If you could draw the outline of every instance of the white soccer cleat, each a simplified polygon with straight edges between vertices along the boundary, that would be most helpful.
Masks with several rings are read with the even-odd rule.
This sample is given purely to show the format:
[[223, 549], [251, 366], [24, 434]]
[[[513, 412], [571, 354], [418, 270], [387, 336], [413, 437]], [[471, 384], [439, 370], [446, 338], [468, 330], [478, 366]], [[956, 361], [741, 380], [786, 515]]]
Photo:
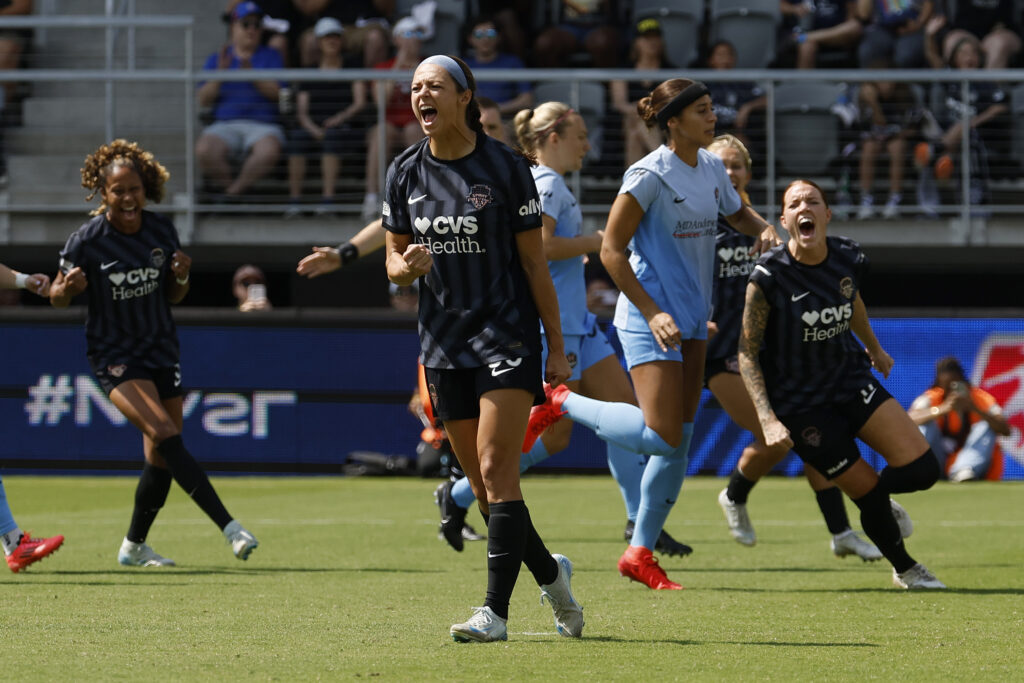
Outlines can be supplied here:
[[730, 500], [727, 494], [727, 489], [723, 489], [718, 496], [718, 501], [723, 511], [731, 534], [736, 541], [747, 546], [753, 546], [756, 542], [756, 535], [749, 518], [745, 504], [738, 504]]
[[843, 532], [832, 537], [831, 542], [831, 550], [838, 557], [843, 558], [849, 555], [856, 555], [865, 561], [878, 561], [884, 556], [875, 545], [862, 539], [850, 528]]
[[900, 530], [901, 537], [905, 539], [912, 535], [914, 528], [913, 523], [906, 510], [898, 503], [894, 500], [890, 498], [892, 512]]
[[905, 572], [901, 573], [896, 572], [895, 567], [893, 570], [893, 584], [897, 587], [910, 590], [921, 589], [947, 589], [946, 585], [936, 578], [924, 565], [917, 563]]
[[252, 551], [257, 548], [259, 544], [256, 538], [238, 522], [233, 520], [224, 528], [223, 533], [232, 548], [232, 550], [236, 557], [241, 560], [247, 560]]
[[126, 537], [123, 541], [118, 554], [118, 561], [121, 565], [146, 567], [175, 566], [175, 562], [171, 558], [166, 558], [156, 553], [151, 547], [144, 543], [139, 543], [131, 542]]
[[487, 606], [474, 608], [474, 613], [467, 622], [451, 625], [450, 633], [454, 641], [463, 643], [474, 642], [490, 642], [507, 640], [507, 631], [506, 620], [498, 616]]
[[547, 599], [553, 610], [555, 626], [561, 636], [577, 638], [581, 636], [584, 625], [583, 609], [574, 598], [571, 589], [570, 581], [572, 576], [573, 566], [568, 558], [559, 554], [552, 554], [558, 565], [558, 575], [553, 583], [541, 586], [541, 605]]

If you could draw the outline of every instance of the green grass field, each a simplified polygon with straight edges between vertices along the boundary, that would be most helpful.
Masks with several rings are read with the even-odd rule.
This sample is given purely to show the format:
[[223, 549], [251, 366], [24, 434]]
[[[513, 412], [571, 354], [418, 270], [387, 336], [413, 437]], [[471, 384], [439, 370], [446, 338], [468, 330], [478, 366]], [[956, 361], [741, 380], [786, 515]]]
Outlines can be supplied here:
[[[1024, 676], [1024, 555], [1021, 484], [937, 485], [932, 491], [899, 497], [917, 524], [908, 549], [951, 588], [945, 592], [911, 593], [892, 588], [889, 564], [834, 558], [811, 492], [803, 481], [768, 478], [753, 492], [750, 509], [760, 540], [752, 549], [731, 540], [715, 500], [722, 479], [690, 478], [667, 526], [674, 536], [696, 547], [691, 558], [662, 560], [670, 576], [688, 589], [656, 592], [621, 578], [616, 569], [625, 518], [616, 486], [609, 476], [530, 476], [523, 483], [534, 522], [552, 551], [567, 554], [575, 563], [574, 592], [585, 608], [586, 626], [582, 640], [561, 639], [529, 573], [524, 570], [512, 601], [507, 644], [455, 644], [447, 629], [482, 603], [485, 585], [485, 543], [472, 543], [459, 555], [437, 540], [432, 480], [388, 478], [213, 478], [228, 507], [262, 542], [247, 563], [236, 560], [216, 529], [176, 487], [148, 539], [157, 551], [178, 561], [177, 569], [131, 569], [116, 564], [116, 552], [128, 524], [135, 480], [121, 477], [4, 477], [17, 522], [42, 536], [61, 532], [68, 538], [60, 552], [19, 574], [5, 573], [0, 583], [4, 680], [242, 680], [380, 679], [385, 680], [867, 680], [1021, 680]], [[856, 507], [847, 502], [848, 511], [858, 529]], [[483, 527], [475, 510], [468, 521]]]

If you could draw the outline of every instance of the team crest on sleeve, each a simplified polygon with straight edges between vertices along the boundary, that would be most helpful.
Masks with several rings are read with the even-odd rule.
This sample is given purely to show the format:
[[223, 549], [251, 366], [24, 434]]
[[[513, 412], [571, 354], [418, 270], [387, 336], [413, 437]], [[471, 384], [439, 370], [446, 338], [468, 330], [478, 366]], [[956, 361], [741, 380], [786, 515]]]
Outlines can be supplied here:
[[720, 192], [718, 187], [714, 187], [714, 197], [716, 202], [718, 202], [720, 198]]
[[492, 202], [494, 198], [492, 190], [489, 186], [480, 184], [473, 184], [470, 189], [467, 198], [470, 203], [478, 210], [483, 208]]
[[157, 247], [157, 248], [152, 249], [150, 256], [150, 262], [152, 266], [156, 268], [160, 268], [165, 261], [165, 256], [164, 252], [162, 248]]
[[123, 364], [113, 365], [107, 367], [108, 374], [116, 378], [120, 378], [124, 374], [127, 369], [127, 365]]
[[839, 284], [839, 291], [844, 298], [851, 299], [854, 293], [854, 287], [852, 278], [848, 276], [843, 278], [842, 278]]
[[385, 217], [391, 217], [391, 212], [390, 207], [387, 201], [383, 201], [382, 206], [382, 215]]

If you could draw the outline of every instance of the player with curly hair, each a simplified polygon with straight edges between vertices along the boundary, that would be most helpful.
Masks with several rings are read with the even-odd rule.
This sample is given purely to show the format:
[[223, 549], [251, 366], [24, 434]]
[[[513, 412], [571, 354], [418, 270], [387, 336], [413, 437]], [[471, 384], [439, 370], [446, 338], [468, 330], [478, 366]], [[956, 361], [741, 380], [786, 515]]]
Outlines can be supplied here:
[[221, 529], [238, 559], [246, 559], [259, 542], [228, 513], [202, 468], [182, 442], [183, 401], [178, 338], [169, 305], [179, 303], [188, 292], [191, 258], [181, 250], [177, 232], [170, 219], [144, 209], [148, 201], [160, 202], [169, 173], [138, 144], [119, 139], [100, 147], [87, 157], [81, 170], [82, 186], [89, 190], [88, 200], [98, 195], [101, 202], [91, 218], [70, 236], [60, 255], [60, 269], [48, 293], [52, 305], [61, 309], [85, 291], [89, 310], [86, 322], [87, 355], [95, 376], [118, 410], [143, 433], [145, 464], [136, 490], [134, 512], [117, 559], [123, 566], [173, 566], [175, 562], [156, 553], [145, 541], [153, 521], [166, 500], [172, 477]]

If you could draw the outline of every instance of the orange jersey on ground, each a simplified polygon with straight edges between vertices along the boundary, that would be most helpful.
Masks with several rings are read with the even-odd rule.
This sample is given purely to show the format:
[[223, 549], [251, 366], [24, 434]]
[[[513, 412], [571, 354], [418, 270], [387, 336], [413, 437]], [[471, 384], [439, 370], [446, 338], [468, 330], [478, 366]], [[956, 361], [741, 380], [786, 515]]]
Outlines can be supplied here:
[[[967, 413], [965, 426], [963, 415], [955, 410], [934, 420], [943, 436], [953, 439], [956, 443], [956, 451], [960, 450], [965, 442], [969, 431], [973, 425], [984, 420], [981, 416], [974, 412]], [[982, 389], [972, 386], [970, 390], [970, 397], [977, 408], [984, 412], [989, 412], [994, 406], [998, 408], [998, 404], [993, 396]], [[988, 480], [1001, 480], [1003, 471], [1003, 456], [998, 442], [994, 445], [992, 463], [985, 477]], [[933, 387], [925, 391], [923, 395], [927, 396], [932, 407], [938, 407], [945, 401], [946, 395], [945, 391], [939, 387]], [[947, 474], [955, 458], [949, 457], [946, 464]]]

